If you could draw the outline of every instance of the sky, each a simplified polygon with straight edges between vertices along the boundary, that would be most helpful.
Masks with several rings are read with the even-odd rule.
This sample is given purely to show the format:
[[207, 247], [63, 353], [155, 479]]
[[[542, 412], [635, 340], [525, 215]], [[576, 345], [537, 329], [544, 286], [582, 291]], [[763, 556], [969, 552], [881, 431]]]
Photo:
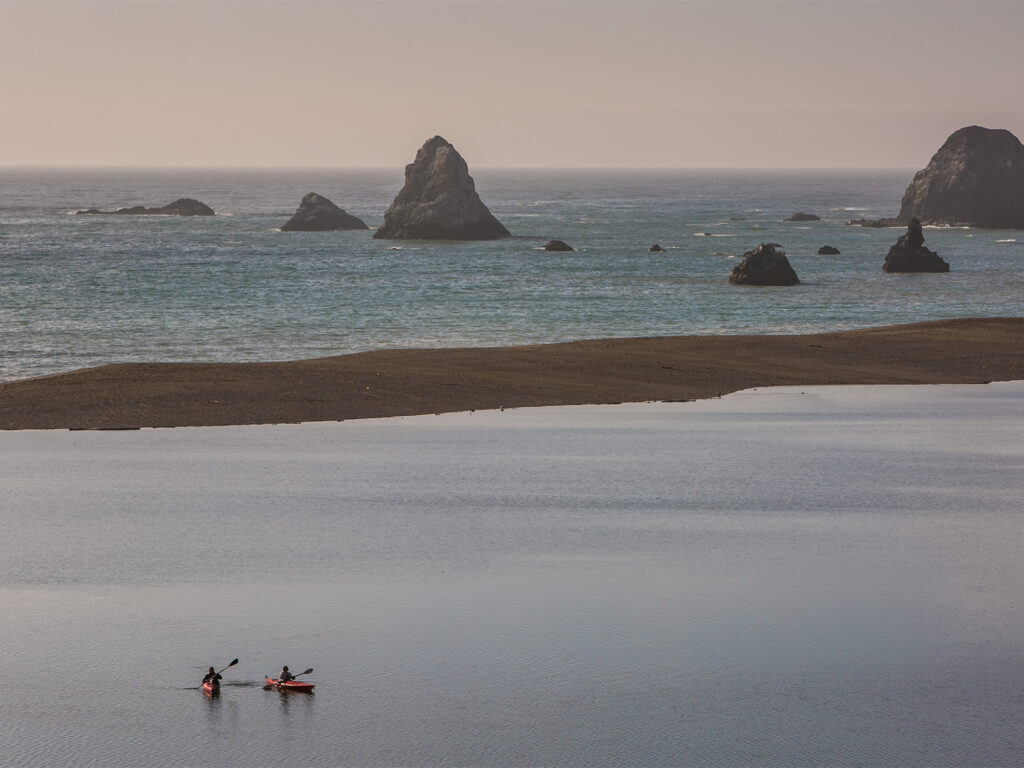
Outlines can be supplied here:
[[0, 0], [0, 165], [67, 166], [389, 167], [409, 163], [422, 142], [438, 133], [451, 141], [473, 167], [798, 168], [921, 168], [953, 130], [972, 124], [1008, 129], [1023, 138], [1024, 2], [842, 2], [583, 0], [568, 2], [493, 1], [187, 0]]

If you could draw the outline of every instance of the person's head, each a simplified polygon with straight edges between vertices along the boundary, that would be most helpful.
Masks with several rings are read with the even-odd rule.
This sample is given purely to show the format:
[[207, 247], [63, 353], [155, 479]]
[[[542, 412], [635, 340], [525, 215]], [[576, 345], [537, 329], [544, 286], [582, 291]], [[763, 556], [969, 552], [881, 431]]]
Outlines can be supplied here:
[[285, 672], [289, 671], [289, 669], [287, 665], [285, 665], [284, 667], [283, 665], [282, 671]]
[[209, 673], [215, 673], [215, 668], [212, 666], [210, 666], [209, 669]]

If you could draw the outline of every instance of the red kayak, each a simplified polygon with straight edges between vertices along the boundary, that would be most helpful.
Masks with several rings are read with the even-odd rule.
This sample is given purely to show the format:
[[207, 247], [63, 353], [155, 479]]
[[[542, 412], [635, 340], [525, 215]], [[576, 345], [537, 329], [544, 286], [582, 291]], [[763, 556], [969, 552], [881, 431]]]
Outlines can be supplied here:
[[312, 693], [315, 686], [311, 683], [295, 680], [279, 682], [279, 680], [266, 677], [266, 683], [269, 685], [275, 685], [279, 690], [284, 691]]
[[215, 682], [207, 681], [202, 684], [202, 688], [206, 693], [211, 694], [217, 694], [220, 690], [220, 684]]

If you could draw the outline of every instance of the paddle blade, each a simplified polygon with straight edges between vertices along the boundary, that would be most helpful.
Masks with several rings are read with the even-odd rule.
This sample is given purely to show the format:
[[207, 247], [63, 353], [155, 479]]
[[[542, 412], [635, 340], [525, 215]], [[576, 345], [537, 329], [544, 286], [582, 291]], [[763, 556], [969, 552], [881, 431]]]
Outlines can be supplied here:
[[229, 667], [233, 666], [239, 663], [239, 659], [237, 658], [236, 658], [227, 666]]
[[313, 672], [313, 668], [309, 668], [302, 673], [300, 673], [304, 675], [309, 674]]

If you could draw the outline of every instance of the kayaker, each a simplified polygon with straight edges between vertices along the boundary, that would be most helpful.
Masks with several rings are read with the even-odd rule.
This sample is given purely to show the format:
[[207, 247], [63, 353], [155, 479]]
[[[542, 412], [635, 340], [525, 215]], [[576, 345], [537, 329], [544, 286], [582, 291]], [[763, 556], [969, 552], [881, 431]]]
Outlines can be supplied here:
[[277, 681], [281, 683], [293, 680], [296, 678], [291, 674], [287, 665], [284, 665]]
[[215, 668], [211, 666], [208, 672], [203, 679], [202, 683], [211, 682], [215, 686], [219, 686], [222, 678], [220, 674], [216, 672]]

